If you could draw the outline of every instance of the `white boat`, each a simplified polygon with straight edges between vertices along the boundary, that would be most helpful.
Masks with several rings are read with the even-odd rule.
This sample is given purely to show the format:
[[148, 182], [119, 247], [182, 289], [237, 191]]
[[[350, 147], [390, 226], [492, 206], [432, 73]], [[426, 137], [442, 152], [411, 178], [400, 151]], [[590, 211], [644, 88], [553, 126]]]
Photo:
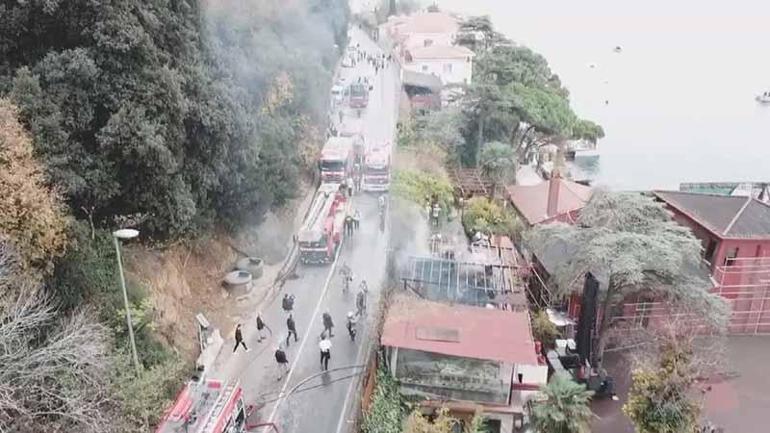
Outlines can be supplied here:
[[757, 95], [755, 99], [759, 102], [762, 103], [770, 104], [770, 91], [766, 91], [759, 95]]

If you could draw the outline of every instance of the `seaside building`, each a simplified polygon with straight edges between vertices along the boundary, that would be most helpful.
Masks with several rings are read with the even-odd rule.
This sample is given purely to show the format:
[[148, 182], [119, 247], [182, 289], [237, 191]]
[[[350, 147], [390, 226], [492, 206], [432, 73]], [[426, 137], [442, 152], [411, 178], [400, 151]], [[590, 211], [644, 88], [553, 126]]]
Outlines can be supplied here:
[[[460, 17], [446, 12], [420, 12], [411, 15], [390, 17], [379, 29], [380, 41], [387, 51], [392, 52], [400, 63], [404, 74], [411, 72], [436, 76], [440, 81], [442, 88], [440, 92], [442, 103], [447, 104], [463, 91], [463, 87], [471, 83], [475, 52], [454, 43], [462, 21]], [[406, 78], [415, 78], [404, 75], [402, 81]]]
[[399, 52], [405, 50], [433, 45], [446, 46], [453, 45], [455, 37], [461, 22], [460, 18], [445, 12], [420, 12], [410, 15], [392, 16], [380, 27], [380, 34], [390, 46], [388, 48], [396, 48]]
[[672, 211], [675, 220], [685, 226], [689, 227], [702, 244], [702, 260], [710, 272], [713, 290], [728, 300], [732, 308], [728, 332], [744, 334], [770, 333], [770, 205], [752, 196], [705, 194], [675, 191], [655, 191], [654, 195]]
[[405, 50], [403, 67], [407, 70], [438, 76], [444, 86], [461, 84], [465, 85], [470, 84], [472, 76], [472, 62], [475, 55], [470, 49], [461, 46], [445, 45], [430, 45], [421, 47], [409, 48]]
[[557, 221], [571, 224], [575, 222], [580, 211], [592, 196], [592, 188], [581, 184], [564, 179], [557, 173], [553, 174], [549, 180], [535, 185], [514, 185], [506, 187], [507, 198], [523, 221], [530, 227], [541, 224]]
[[522, 419], [527, 402], [547, 380], [548, 366], [539, 364], [535, 346], [531, 333], [527, 311], [506, 311], [462, 305], [452, 305], [424, 300], [408, 295], [397, 295], [391, 305], [386, 316], [381, 338], [387, 369], [399, 383], [401, 393], [421, 399], [419, 406], [427, 414], [435, 409], [445, 407], [457, 418], [468, 419], [480, 408], [489, 432], [512, 432], [515, 424]]

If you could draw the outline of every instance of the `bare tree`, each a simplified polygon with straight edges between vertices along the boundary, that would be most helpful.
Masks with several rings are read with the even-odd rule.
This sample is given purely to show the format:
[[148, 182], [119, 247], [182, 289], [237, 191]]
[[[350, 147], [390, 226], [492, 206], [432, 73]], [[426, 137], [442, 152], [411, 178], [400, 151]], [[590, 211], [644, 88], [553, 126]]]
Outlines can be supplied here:
[[92, 319], [87, 311], [76, 312], [66, 317], [61, 316], [35, 279], [19, 271], [18, 258], [8, 243], [0, 240], [0, 292], [13, 294], [0, 298], [0, 395], [0, 432], [110, 432], [110, 422], [106, 415], [109, 404], [107, 341], [107, 331]]

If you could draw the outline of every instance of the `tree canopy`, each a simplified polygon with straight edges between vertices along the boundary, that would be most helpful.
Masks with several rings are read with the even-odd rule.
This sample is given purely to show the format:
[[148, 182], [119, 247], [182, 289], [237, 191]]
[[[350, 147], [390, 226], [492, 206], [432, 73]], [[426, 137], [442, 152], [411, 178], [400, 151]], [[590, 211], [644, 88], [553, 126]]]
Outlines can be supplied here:
[[549, 250], [560, 250], [570, 252], [557, 265], [551, 276], [556, 284], [555, 288], [563, 293], [574, 290], [574, 282], [590, 271], [600, 280], [598, 341], [594, 348], [594, 365], [601, 367], [602, 357], [607, 341], [607, 332], [613, 320], [613, 312], [631, 296], [641, 296], [645, 299], [668, 302], [672, 305], [699, 312], [716, 327], [723, 327], [727, 317], [727, 307], [720, 297], [709, 292], [710, 286], [705, 273], [700, 267], [701, 244], [688, 229], [675, 222], [661, 204], [646, 196], [630, 193], [609, 193], [600, 191], [595, 193], [580, 215], [576, 225], [552, 224], [539, 227], [528, 235], [528, 245], [537, 254]]
[[662, 345], [658, 365], [634, 369], [632, 373], [632, 382], [627, 403], [623, 407], [623, 412], [630, 418], [638, 433], [694, 433], [700, 431], [698, 427], [700, 419], [700, 405], [692, 398], [691, 391], [697, 377], [696, 369], [692, 366], [693, 359], [692, 347], [681, 341], [666, 340]]
[[557, 75], [552, 72], [545, 58], [526, 47], [516, 45], [496, 32], [487, 17], [472, 17], [461, 25], [458, 42], [476, 50], [473, 81], [462, 99], [466, 120], [464, 132], [468, 147], [475, 149], [464, 153], [466, 162], [478, 162], [478, 154], [485, 143], [496, 141], [508, 143], [516, 150], [519, 159], [525, 159], [540, 145], [571, 139], [595, 141], [604, 136], [602, 128], [593, 122], [579, 118], [570, 107], [568, 92]]
[[304, 3], [282, 4], [276, 0], [202, 2], [191, 0], [130, 0], [101, 2], [77, 1], [18, 2], [6, 7], [0, 37], [0, 90], [10, 92], [32, 134], [36, 153], [41, 156], [51, 181], [59, 187], [78, 217], [93, 217], [97, 224], [108, 224], [117, 216], [135, 216], [147, 233], [159, 238], [178, 236], [217, 220], [234, 225], [292, 197], [301, 168], [296, 145], [308, 127], [323, 117], [333, 65], [345, 40], [348, 10], [342, 0], [314, 0]]
[[44, 268], [50, 268], [53, 259], [63, 254], [67, 243], [66, 232], [69, 223], [66, 212], [58, 194], [46, 184], [43, 167], [34, 157], [31, 139], [18, 120], [16, 108], [6, 99], [0, 99], [0, 233], [12, 243], [23, 257], [22, 263], [35, 265]]
[[552, 376], [548, 384], [541, 388], [542, 400], [535, 400], [530, 411], [530, 420], [536, 432], [541, 433], [590, 433], [590, 421], [594, 417], [589, 405], [593, 392], [587, 391], [585, 385], [576, 383], [569, 377], [561, 373], [557, 373]]

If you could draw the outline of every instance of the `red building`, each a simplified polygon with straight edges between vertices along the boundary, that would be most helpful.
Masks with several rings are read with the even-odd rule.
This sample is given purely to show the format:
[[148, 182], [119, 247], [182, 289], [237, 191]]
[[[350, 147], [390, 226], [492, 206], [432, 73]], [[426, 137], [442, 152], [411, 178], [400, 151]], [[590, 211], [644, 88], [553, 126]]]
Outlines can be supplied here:
[[563, 179], [557, 172], [546, 182], [535, 185], [513, 185], [506, 188], [508, 199], [521, 217], [530, 226], [557, 221], [569, 223], [574, 223], [580, 211], [592, 196], [592, 188], [578, 183]]
[[655, 196], [666, 204], [673, 213], [676, 221], [690, 228], [695, 236], [701, 240], [703, 260], [710, 269], [714, 290], [730, 301], [732, 309], [729, 331], [733, 333], [770, 333], [770, 205], [751, 197], [715, 195], [673, 191], [654, 191]]

